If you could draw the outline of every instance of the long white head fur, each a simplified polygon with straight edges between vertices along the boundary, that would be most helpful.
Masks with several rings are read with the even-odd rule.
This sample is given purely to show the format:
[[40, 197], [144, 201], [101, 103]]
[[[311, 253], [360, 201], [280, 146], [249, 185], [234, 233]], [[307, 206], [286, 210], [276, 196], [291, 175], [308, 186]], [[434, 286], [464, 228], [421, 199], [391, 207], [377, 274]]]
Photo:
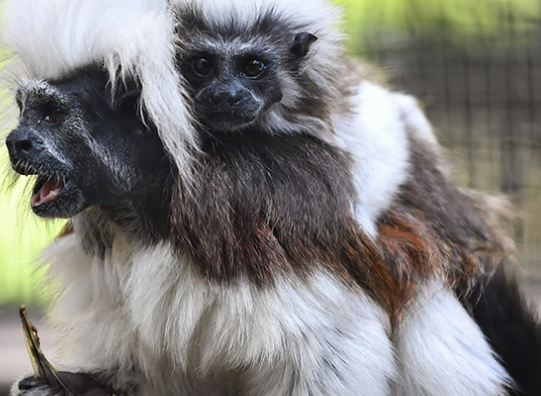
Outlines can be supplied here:
[[186, 102], [184, 89], [174, 64], [174, 21], [167, 2], [163, 0], [54, 0], [44, 1], [19, 0], [6, 2], [3, 8], [2, 30], [7, 43], [21, 59], [30, 79], [59, 79], [88, 64], [102, 64], [109, 71], [112, 88], [118, 79], [133, 78], [141, 85], [141, 107], [143, 112], [157, 128], [165, 147], [175, 162], [180, 174], [186, 178], [190, 177], [189, 158], [191, 149], [196, 147], [196, 139], [192, 127], [192, 121]]

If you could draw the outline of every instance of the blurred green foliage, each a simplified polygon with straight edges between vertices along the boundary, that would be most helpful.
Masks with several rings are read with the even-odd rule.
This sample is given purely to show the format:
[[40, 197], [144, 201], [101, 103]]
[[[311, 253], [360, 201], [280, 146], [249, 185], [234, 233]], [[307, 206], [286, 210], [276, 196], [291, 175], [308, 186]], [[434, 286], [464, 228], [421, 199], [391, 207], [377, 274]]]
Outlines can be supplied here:
[[[58, 233], [64, 222], [55, 222], [41, 220], [29, 213], [30, 189], [25, 180], [20, 180], [12, 186], [9, 178], [1, 185], [4, 191], [0, 192], [0, 304], [11, 303], [15, 304], [44, 303], [51, 297], [40, 285], [43, 278], [43, 270], [38, 269], [37, 261], [39, 254], [54, 238]], [[7, 152], [3, 146], [0, 152], [0, 160], [4, 164], [8, 162]]]
[[[509, 29], [526, 29], [532, 27], [532, 21], [538, 20], [541, 14], [541, 0], [367, 0], [335, 0], [345, 8], [343, 28], [349, 36], [349, 46], [353, 52], [362, 52], [368, 36], [377, 32], [391, 32], [398, 35], [418, 31], [445, 28], [465, 37], [471, 32], [488, 34], [494, 36], [501, 36], [503, 43]], [[39, 285], [43, 274], [35, 269], [35, 262], [41, 250], [52, 241], [63, 223], [44, 222], [25, 212], [24, 207], [28, 208], [30, 196], [28, 188], [24, 191], [24, 181], [8, 191], [4, 186], [0, 196], [0, 304], [13, 303], [47, 302], [48, 296]], [[0, 161], [7, 165], [7, 157], [4, 147], [0, 151]]]
[[504, 43], [509, 35], [510, 29], [521, 30], [536, 27], [541, 15], [541, 1], [537, 0], [378, 0], [335, 0], [336, 3], [344, 7], [344, 29], [348, 35], [351, 49], [356, 52], [362, 51], [369, 35], [375, 32], [383, 32], [399, 34], [405, 34], [413, 32], [425, 32], [444, 28], [459, 40], [466, 40], [469, 34], [482, 34], [500, 39]]

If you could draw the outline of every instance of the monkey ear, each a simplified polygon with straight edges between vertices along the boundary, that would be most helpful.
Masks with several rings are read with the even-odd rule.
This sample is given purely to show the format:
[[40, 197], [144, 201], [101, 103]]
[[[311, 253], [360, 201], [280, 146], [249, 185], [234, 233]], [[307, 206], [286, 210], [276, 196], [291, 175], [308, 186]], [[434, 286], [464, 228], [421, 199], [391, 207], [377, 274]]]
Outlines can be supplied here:
[[301, 32], [303, 33], [299, 33], [295, 36], [294, 43], [291, 49], [292, 52], [302, 57], [306, 56], [310, 48], [312, 43], [319, 39], [314, 35], [310, 33], [306, 32]]

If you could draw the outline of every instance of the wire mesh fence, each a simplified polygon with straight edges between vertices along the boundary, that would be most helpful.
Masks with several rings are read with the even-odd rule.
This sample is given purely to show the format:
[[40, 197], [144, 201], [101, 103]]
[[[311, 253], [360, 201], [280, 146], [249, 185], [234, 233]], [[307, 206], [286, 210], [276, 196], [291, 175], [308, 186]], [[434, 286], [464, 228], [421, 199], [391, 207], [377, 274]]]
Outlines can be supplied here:
[[421, 100], [441, 142], [448, 150], [457, 180], [463, 185], [497, 194], [502, 193], [508, 196], [522, 213], [522, 221], [515, 234], [520, 247], [520, 257], [529, 282], [537, 286], [541, 277], [541, 20], [534, 15], [516, 15], [510, 2], [500, 2], [493, 11], [497, 18], [492, 20], [490, 26], [479, 24], [458, 27], [442, 19], [438, 24], [419, 27], [415, 22], [415, 7], [422, 7], [424, 2], [411, 1], [409, 25], [399, 31], [381, 27], [376, 18], [358, 43], [357, 52], [366, 59], [384, 67], [394, 88], [414, 95]]

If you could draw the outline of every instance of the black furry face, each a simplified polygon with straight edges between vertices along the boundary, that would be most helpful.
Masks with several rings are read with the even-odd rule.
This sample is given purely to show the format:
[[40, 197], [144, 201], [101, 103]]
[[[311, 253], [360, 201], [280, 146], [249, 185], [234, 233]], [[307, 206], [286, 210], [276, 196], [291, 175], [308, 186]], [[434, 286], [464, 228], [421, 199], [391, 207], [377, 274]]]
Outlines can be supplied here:
[[290, 26], [272, 12], [254, 21], [251, 27], [241, 26], [233, 20], [220, 23], [213, 22], [212, 27], [196, 9], [181, 13], [177, 33], [182, 43], [181, 50], [178, 55], [181, 72], [189, 84], [194, 104], [194, 109], [200, 121], [212, 130], [220, 132], [239, 130], [254, 126], [273, 106], [282, 101], [291, 83], [299, 74], [299, 69], [313, 42], [317, 40], [316, 36], [302, 31], [300, 26]]
[[97, 67], [90, 67], [74, 72], [71, 77], [57, 81], [29, 81], [22, 83], [17, 92], [17, 101], [21, 109], [19, 124], [6, 140], [13, 169], [23, 175], [38, 175], [31, 200], [32, 210], [41, 217], [60, 218], [69, 218], [94, 205], [101, 205], [114, 211], [116, 206], [127, 201], [132, 203], [127, 206], [149, 205], [149, 200], [158, 199], [163, 195], [163, 187], [159, 177], [166, 177], [168, 164], [162, 145], [156, 132], [146, 126], [140, 119], [137, 104], [139, 93], [136, 87], [130, 89], [118, 88], [116, 98], [112, 97], [106, 72]]
[[257, 120], [260, 115], [282, 99], [282, 93], [277, 74], [277, 66], [269, 55], [256, 48], [251, 48], [241, 52], [228, 54], [215, 49], [199, 50], [183, 55], [182, 72], [189, 83], [193, 95], [195, 112], [203, 123], [212, 129], [223, 130], [233, 130], [245, 127]]

